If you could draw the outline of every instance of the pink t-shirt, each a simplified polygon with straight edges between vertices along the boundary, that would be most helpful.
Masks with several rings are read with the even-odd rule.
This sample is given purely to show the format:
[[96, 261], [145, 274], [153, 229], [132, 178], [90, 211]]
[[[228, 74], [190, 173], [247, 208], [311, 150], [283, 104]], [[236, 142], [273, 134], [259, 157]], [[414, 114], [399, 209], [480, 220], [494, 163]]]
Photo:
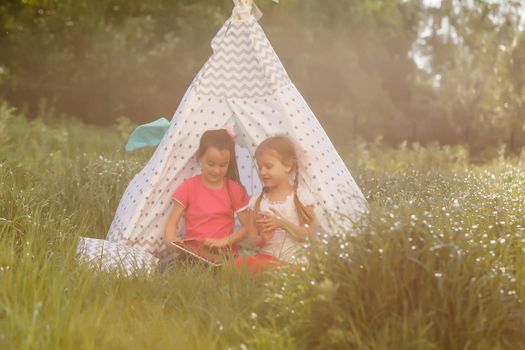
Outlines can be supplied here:
[[249, 197], [241, 186], [232, 180], [226, 179], [222, 188], [218, 189], [207, 188], [202, 181], [202, 175], [197, 175], [185, 181], [180, 185], [172, 196], [173, 200], [181, 204], [185, 209], [184, 217], [185, 223], [185, 234], [184, 239], [188, 239], [203, 240], [207, 238], [222, 238], [227, 236], [232, 233], [234, 225], [234, 213], [238, 213], [247, 208], [249, 200]]

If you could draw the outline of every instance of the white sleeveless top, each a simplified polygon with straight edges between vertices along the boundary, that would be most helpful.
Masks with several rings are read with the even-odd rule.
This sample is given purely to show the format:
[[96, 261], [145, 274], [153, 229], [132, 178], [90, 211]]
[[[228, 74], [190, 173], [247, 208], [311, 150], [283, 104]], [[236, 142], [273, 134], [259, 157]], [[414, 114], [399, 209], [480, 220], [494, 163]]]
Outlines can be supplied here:
[[[277, 229], [273, 237], [262, 247], [258, 248], [257, 253], [270, 255], [281, 261], [292, 263], [304, 263], [307, 261], [302, 253], [301, 253], [303, 242], [298, 241], [283, 229]], [[264, 193], [262, 197], [259, 210], [262, 213], [273, 216], [276, 215], [269, 208], [275, 208], [285, 219], [299, 226], [300, 223], [294, 203], [294, 194], [293, 192], [281, 201], [270, 201]], [[315, 203], [313, 196], [307, 191], [298, 190], [298, 198], [304, 206], [313, 206]], [[250, 199], [249, 208], [255, 211], [255, 204], [259, 195], [255, 195]]]

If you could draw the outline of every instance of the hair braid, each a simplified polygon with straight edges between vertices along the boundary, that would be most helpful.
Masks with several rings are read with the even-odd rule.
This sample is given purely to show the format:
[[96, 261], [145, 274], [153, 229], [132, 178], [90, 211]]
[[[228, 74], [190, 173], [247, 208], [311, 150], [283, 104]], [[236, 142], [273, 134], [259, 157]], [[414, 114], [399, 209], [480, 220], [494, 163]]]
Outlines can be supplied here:
[[298, 189], [299, 181], [299, 167], [295, 158], [295, 166], [294, 164], [295, 171], [295, 175], [293, 187], [294, 189], [294, 202], [297, 215], [299, 219], [300, 225], [304, 225], [306, 224], [310, 225], [314, 219], [312, 215], [306, 208], [300, 200], [297, 193]]
[[235, 144], [233, 137], [229, 135], [232, 141], [229, 148], [230, 156], [230, 160], [228, 166], [226, 177], [226, 186], [230, 200], [232, 209], [235, 213], [233, 199], [230, 187], [230, 180], [235, 182], [242, 187], [243, 195], [243, 201], [246, 196], [246, 191], [240, 180], [240, 176], [236, 157]]
[[267, 191], [267, 187], [263, 187], [261, 192], [256, 201], [254, 207], [254, 214], [255, 218], [257, 218], [259, 214], [260, 210], [260, 206], [263, 196]]

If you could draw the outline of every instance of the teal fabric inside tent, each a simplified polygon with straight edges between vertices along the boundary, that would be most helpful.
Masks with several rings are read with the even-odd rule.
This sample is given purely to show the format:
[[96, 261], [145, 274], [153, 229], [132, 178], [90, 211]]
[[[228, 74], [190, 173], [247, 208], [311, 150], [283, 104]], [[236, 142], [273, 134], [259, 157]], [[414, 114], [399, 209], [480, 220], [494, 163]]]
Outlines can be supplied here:
[[168, 129], [171, 123], [163, 117], [152, 122], [138, 126], [131, 134], [125, 147], [126, 151], [130, 152], [141, 148], [157, 146]]

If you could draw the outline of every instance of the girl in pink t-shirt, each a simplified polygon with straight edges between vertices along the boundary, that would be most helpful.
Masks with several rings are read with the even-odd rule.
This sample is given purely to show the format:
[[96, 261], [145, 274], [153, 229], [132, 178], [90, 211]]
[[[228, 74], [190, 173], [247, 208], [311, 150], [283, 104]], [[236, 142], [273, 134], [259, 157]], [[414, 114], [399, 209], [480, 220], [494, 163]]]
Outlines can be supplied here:
[[[248, 215], [246, 211], [249, 199], [244, 189], [240, 184], [235, 152], [235, 142], [232, 136], [224, 129], [210, 130], [203, 133], [197, 153], [197, 158], [201, 168], [201, 173], [183, 182], [176, 190], [172, 196], [173, 202], [173, 209], [166, 226], [164, 240], [169, 247], [169, 242], [181, 240], [176, 233], [180, 219], [184, 216], [185, 228], [184, 239], [202, 241], [207, 246], [217, 248], [224, 248], [233, 246], [247, 235]], [[240, 228], [233, 233], [235, 213], [240, 221]]]

